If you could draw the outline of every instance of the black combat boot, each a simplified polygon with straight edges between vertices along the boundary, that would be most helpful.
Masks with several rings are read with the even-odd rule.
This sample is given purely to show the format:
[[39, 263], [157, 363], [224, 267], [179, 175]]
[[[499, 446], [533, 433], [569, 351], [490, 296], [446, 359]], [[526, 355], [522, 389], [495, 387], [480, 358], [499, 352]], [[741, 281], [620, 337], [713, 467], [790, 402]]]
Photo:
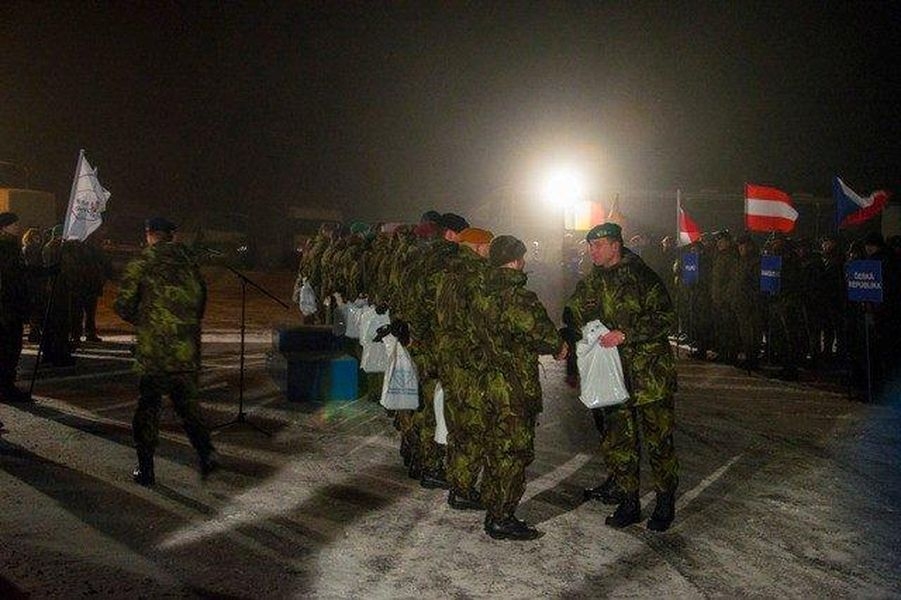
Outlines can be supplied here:
[[423, 470], [422, 476], [420, 482], [421, 487], [429, 489], [449, 489], [450, 485], [446, 478], [445, 468], [441, 467]]
[[519, 541], [535, 540], [543, 534], [540, 531], [512, 515], [496, 520], [486, 514], [484, 526], [485, 531], [491, 538], [500, 540], [503, 539]]
[[155, 485], [155, 480], [153, 458], [153, 454], [142, 453], [138, 453], [138, 464], [135, 468], [132, 475], [135, 482], [142, 486], [149, 487]]
[[451, 489], [448, 496], [448, 505], [455, 510], [484, 510], [479, 491], [472, 491], [467, 494], [455, 489]]
[[607, 525], [618, 529], [626, 527], [640, 521], [641, 517], [640, 503], [638, 493], [625, 495], [613, 514], [606, 517], [605, 522]]
[[402, 436], [401, 439], [399, 452], [403, 460], [404, 467], [409, 467], [412, 459], [412, 449], [410, 444], [406, 436]]
[[10, 404], [19, 403], [25, 403], [32, 402], [33, 400], [29, 393], [20, 389], [13, 385], [9, 385], [8, 387], [4, 387], [0, 393], [0, 401]]
[[585, 500], [597, 500], [605, 504], [612, 505], [619, 504], [623, 498], [623, 494], [611, 474], [602, 484], [593, 488], [588, 488], [583, 491], [583, 496]]
[[652, 531], [662, 532], [667, 530], [673, 522], [675, 513], [675, 503], [676, 497], [674, 492], [666, 492], [662, 493], [658, 492], [656, 495], [656, 503], [655, 508], [647, 524], [647, 528]]
[[200, 456], [200, 471], [201, 479], [205, 480], [214, 472], [220, 468], [220, 462], [218, 453], [216, 451], [212, 451], [205, 456]]
[[423, 472], [422, 467], [417, 455], [414, 453], [410, 462], [408, 470], [408, 477], [412, 479], [421, 479]]

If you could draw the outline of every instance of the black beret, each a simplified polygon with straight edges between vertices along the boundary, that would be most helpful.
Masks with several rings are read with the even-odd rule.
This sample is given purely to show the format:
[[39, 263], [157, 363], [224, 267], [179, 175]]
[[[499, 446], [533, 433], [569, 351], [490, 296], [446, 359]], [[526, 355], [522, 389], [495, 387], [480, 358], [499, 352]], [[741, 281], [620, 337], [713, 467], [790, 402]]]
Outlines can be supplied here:
[[469, 224], [467, 220], [461, 216], [454, 213], [444, 213], [440, 219], [439, 224], [446, 229], [449, 229], [457, 233], [458, 233], [469, 227]]
[[159, 232], [172, 233], [178, 228], [174, 223], [163, 217], [157, 217], [151, 217], [145, 221], [145, 231], [152, 232]]
[[874, 231], [867, 234], [863, 240], [865, 245], [871, 245], [879, 247], [883, 246], [885, 244], [884, 239], [881, 233]]
[[438, 224], [441, 220], [441, 214], [436, 211], [432, 210], [428, 210], [422, 214], [420, 219], [420, 223], [428, 222], [432, 222]]
[[522, 241], [511, 235], [502, 235], [494, 238], [490, 243], [488, 260], [490, 265], [494, 267], [498, 267], [519, 259], [523, 258], [526, 252], [526, 246]]
[[19, 219], [15, 213], [11, 212], [2, 212], [0, 215], [0, 227], [5, 227], [12, 224], [17, 222]]

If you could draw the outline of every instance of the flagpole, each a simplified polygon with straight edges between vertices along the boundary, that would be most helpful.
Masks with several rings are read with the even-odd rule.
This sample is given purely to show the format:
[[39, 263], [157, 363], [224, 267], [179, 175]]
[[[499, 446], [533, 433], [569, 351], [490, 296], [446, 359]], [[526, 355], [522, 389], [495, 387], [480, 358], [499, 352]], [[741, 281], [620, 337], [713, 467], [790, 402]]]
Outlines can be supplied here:
[[64, 239], [68, 232], [72, 214], [74, 199], [81, 170], [81, 166], [84, 159], [84, 149], [80, 149], [75, 172], [71, 189], [65, 217], [63, 225], [62, 235]]
[[680, 226], [681, 202], [681, 190], [677, 188], [676, 193], [676, 236], [675, 238], [677, 247], [681, 245]]

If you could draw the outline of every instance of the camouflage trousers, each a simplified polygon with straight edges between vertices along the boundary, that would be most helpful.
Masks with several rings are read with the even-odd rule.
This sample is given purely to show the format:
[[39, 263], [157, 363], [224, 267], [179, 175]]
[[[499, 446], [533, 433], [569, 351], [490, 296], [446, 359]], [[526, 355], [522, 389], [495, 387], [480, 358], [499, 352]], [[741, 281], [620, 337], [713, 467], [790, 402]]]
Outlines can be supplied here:
[[535, 416], [528, 413], [521, 399], [513, 398], [513, 389], [503, 375], [496, 373], [488, 376], [486, 404], [485, 470], [481, 488], [481, 497], [491, 519], [500, 520], [513, 514], [525, 490], [525, 469], [534, 459]]
[[742, 305], [733, 306], [737, 320], [739, 338], [740, 342], [739, 347], [741, 352], [743, 352], [747, 361], [756, 361], [760, 353], [762, 337], [762, 329], [757, 306]]
[[[416, 411], [412, 410], [396, 410], [394, 413], [394, 427], [400, 433], [401, 439], [401, 448], [402, 454], [404, 448], [410, 449], [415, 455], [417, 444], [418, 434], [414, 420]], [[418, 460], [417, 456], [413, 456], [412, 460]]]
[[736, 326], [736, 316], [731, 304], [725, 302], [713, 305], [713, 313], [715, 332], [714, 336], [715, 344], [714, 350], [717, 351], [719, 362], [735, 360], [734, 359], [738, 353], [740, 343], [739, 336]]
[[420, 383], [420, 396], [421, 402], [420, 409], [413, 415], [414, 424], [417, 434], [417, 452], [421, 467], [429, 471], [439, 470], [443, 465], [445, 450], [444, 446], [438, 444], [435, 440], [435, 435], [437, 423], [434, 407], [434, 393], [438, 381], [434, 379], [428, 379]]
[[618, 485], [626, 494], [639, 493], [640, 444], [638, 430], [640, 425], [650, 467], [654, 489], [658, 492], [674, 492], [678, 484], [678, 461], [676, 457], [673, 437], [674, 429], [674, 402], [672, 396], [659, 401], [641, 405], [612, 407], [605, 410], [606, 432], [601, 443], [601, 453], [607, 466]]
[[484, 464], [485, 435], [487, 430], [487, 425], [484, 390], [476, 370], [453, 366], [443, 370], [441, 379], [445, 392], [445, 409], [448, 431], [447, 464], [447, 480], [455, 490], [467, 494], [474, 490]]
[[163, 394], [168, 394], [192, 445], [202, 459], [206, 459], [213, 450], [209, 432], [204, 422], [197, 398], [197, 381], [195, 373], [180, 373], [176, 374], [146, 374], [141, 377], [139, 385], [140, 395], [137, 408], [133, 418], [133, 435], [138, 455], [152, 456], [158, 444], [160, 415]]
[[770, 328], [772, 336], [772, 350], [783, 367], [794, 368], [802, 361], [806, 353], [807, 337], [805, 319], [802, 306], [791, 298], [781, 298], [771, 305], [771, 318], [773, 322]]

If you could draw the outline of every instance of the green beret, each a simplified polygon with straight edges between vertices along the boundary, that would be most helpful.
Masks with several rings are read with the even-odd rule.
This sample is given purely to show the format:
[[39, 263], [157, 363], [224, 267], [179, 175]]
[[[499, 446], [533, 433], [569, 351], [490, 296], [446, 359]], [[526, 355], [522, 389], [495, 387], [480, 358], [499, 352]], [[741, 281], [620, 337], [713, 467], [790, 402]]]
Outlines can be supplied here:
[[364, 235], [368, 233], [371, 227], [366, 223], [357, 221], [351, 224], [349, 230], [351, 234], [357, 234]]
[[615, 223], [607, 222], [596, 226], [589, 231], [586, 236], [586, 240], [589, 242], [606, 237], [610, 237], [622, 242], [622, 230], [620, 226]]
[[490, 244], [488, 260], [490, 265], [494, 267], [498, 267], [519, 259], [523, 258], [526, 252], [526, 247], [524, 243], [515, 237], [510, 235], [502, 235], [494, 238]]

